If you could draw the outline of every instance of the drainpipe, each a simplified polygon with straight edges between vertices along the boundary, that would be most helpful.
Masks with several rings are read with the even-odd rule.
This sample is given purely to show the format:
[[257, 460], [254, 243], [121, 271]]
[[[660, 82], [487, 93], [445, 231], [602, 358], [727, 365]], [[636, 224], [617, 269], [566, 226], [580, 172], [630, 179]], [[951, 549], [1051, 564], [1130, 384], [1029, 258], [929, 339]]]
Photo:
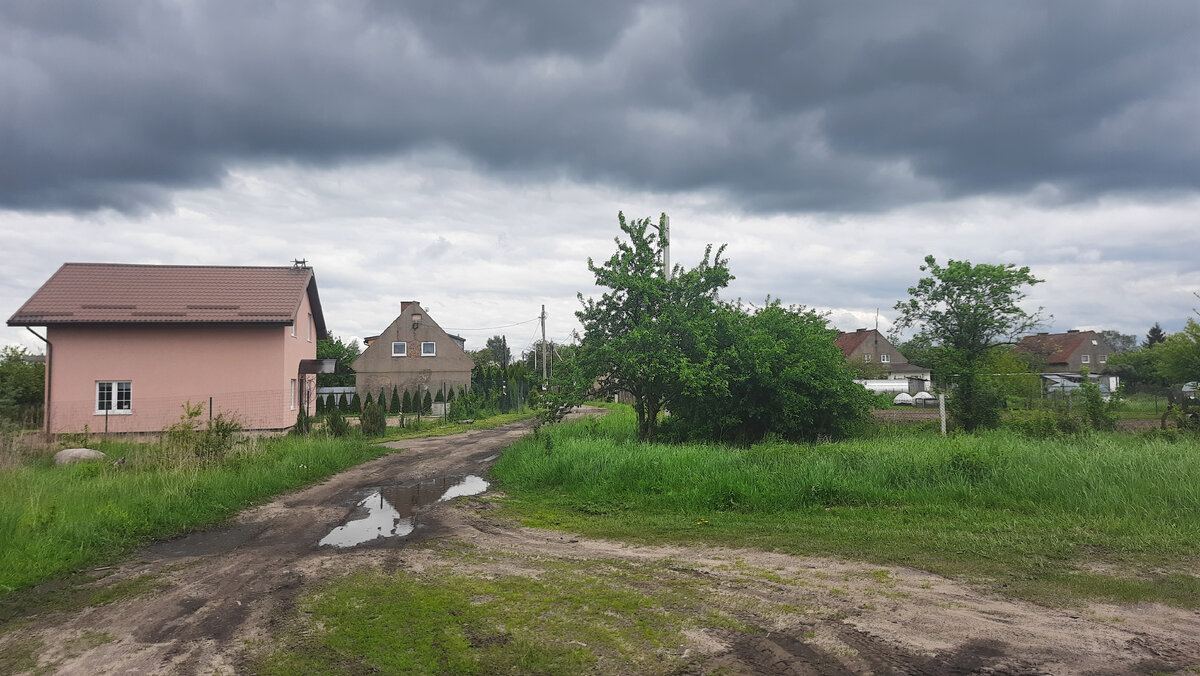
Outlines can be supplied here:
[[44, 378], [44, 400], [43, 413], [44, 421], [43, 425], [45, 434], [49, 437], [50, 433], [51, 405], [51, 375], [52, 353], [52, 343], [46, 338], [34, 331], [31, 327], [27, 326], [27, 330], [46, 344], [46, 358]]

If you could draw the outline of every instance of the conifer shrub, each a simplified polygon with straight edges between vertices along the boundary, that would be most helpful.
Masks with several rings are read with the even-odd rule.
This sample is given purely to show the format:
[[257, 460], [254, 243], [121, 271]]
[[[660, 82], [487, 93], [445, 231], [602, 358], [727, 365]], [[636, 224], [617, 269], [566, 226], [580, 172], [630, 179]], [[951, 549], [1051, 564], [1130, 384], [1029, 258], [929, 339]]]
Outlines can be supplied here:
[[325, 430], [328, 435], [332, 437], [343, 437], [349, 434], [350, 426], [342, 411], [337, 407], [330, 407], [325, 416]]
[[350, 405], [345, 393], [344, 392], [340, 394], [338, 399], [337, 408], [342, 414], [349, 412], [350, 408]]
[[403, 394], [402, 405], [402, 413], [410, 413], [414, 412], [414, 407], [411, 394], [408, 390], [405, 390]]
[[355, 392], [352, 397], [350, 401], [350, 412], [355, 413], [362, 413], [362, 402], [357, 392]]
[[315, 414], [319, 415], [323, 414], [325, 410], [325, 396], [319, 395], [316, 398]]
[[430, 392], [426, 391], [424, 395], [423, 405], [422, 409], [424, 413], [429, 414], [432, 409], [432, 398]]
[[398, 387], [394, 385], [389, 405], [389, 412], [392, 414], [397, 414], [402, 413], [401, 400], [399, 394]]
[[361, 429], [364, 436], [369, 437], [382, 437], [386, 432], [386, 418], [382, 407], [376, 402], [372, 401], [364, 407], [361, 418]]

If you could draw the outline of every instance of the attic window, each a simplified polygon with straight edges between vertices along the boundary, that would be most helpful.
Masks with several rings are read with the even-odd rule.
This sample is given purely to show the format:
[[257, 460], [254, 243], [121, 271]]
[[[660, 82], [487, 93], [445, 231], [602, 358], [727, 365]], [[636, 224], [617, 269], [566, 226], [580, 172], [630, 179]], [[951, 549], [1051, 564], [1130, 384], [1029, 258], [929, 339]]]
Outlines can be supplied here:
[[392, 357], [407, 357], [407, 342], [392, 342]]
[[1092, 339], [1090, 343], [1094, 346], [1098, 346], [1098, 342], [1096, 339]]
[[880, 359], [879, 359], [881, 363], [890, 363], [890, 355], [888, 354], [880, 354]]
[[421, 342], [421, 355], [424, 357], [436, 356], [436, 342]]
[[1090, 363], [1090, 355], [1081, 355], [1081, 363], [1086, 364]]
[[864, 362], [871, 362], [873, 356], [869, 353], [864, 353], [863, 358]]

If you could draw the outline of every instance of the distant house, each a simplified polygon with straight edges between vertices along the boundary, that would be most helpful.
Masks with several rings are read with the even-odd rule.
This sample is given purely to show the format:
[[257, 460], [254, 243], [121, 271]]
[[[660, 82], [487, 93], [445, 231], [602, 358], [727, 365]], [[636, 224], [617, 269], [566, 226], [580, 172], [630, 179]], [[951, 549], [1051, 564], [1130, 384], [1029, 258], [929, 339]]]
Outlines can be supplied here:
[[351, 366], [356, 374], [356, 390], [363, 399], [368, 393], [377, 396], [381, 389], [390, 398], [394, 387], [401, 396], [406, 390], [414, 395], [428, 391], [435, 397], [437, 392], [470, 386], [471, 373], [474, 363], [464, 350], [465, 339], [447, 333], [414, 301], [402, 302], [399, 316], [379, 335], [366, 338], [367, 347]]
[[279, 430], [291, 426], [313, 385], [317, 339], [327, 336], [313, 270], [301, 264], [289, 267], [187, 266], [66, 263], [7, 321], [9, 326], [46, 327], [47, 352], [45, 426], [49, 433], [161, 431], [180, 419], [185, 401], [203, 405], [205, 418], [211, 410], [230, 413], [247, 429]]
[[871, 365], [870, 370], [877, 372], [879, 380], [891, 380], [908, 381], [913, 392], [926, 391], [930, 388], [931, 374], [929, 369], [911, 364], [878, 330], [862, 328], [854, 332], [840, 332], [834, 342], [842, 351], [849, 363], [856, 364]]
[[1115, 351], [1100, 333], [1092, 331], [1069, 330], [1065, 333], [1052, 333], [1044, 332], [1022, 338], [1015, 347], [1016, 352], [1029, 356], [1039, 370], [1044, 373], [1080, 373], [1085, 366], [1092, 373], [1104, 372], [1109, 356]]

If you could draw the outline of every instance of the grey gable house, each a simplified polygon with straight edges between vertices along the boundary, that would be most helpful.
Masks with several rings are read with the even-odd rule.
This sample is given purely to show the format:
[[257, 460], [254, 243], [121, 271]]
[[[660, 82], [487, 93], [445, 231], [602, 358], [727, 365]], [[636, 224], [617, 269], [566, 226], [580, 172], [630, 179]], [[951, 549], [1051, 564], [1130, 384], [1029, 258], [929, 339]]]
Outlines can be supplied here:
[[435, 399], [438, 392], [470, 386], [473, 361], [464, 351], [464, 339], [446, 333], [421, 307], [417, 301], [402, 302], [400, 315], [379, 335], [366, 338], [367, 347], [351, 365], [356, 374], [356, 391], [364, 400], [368, 393], [377, 396], [381, 389], [391, 398], [394, 387], [402, 398], [405, 391], [422, 397], [427, 390]]

